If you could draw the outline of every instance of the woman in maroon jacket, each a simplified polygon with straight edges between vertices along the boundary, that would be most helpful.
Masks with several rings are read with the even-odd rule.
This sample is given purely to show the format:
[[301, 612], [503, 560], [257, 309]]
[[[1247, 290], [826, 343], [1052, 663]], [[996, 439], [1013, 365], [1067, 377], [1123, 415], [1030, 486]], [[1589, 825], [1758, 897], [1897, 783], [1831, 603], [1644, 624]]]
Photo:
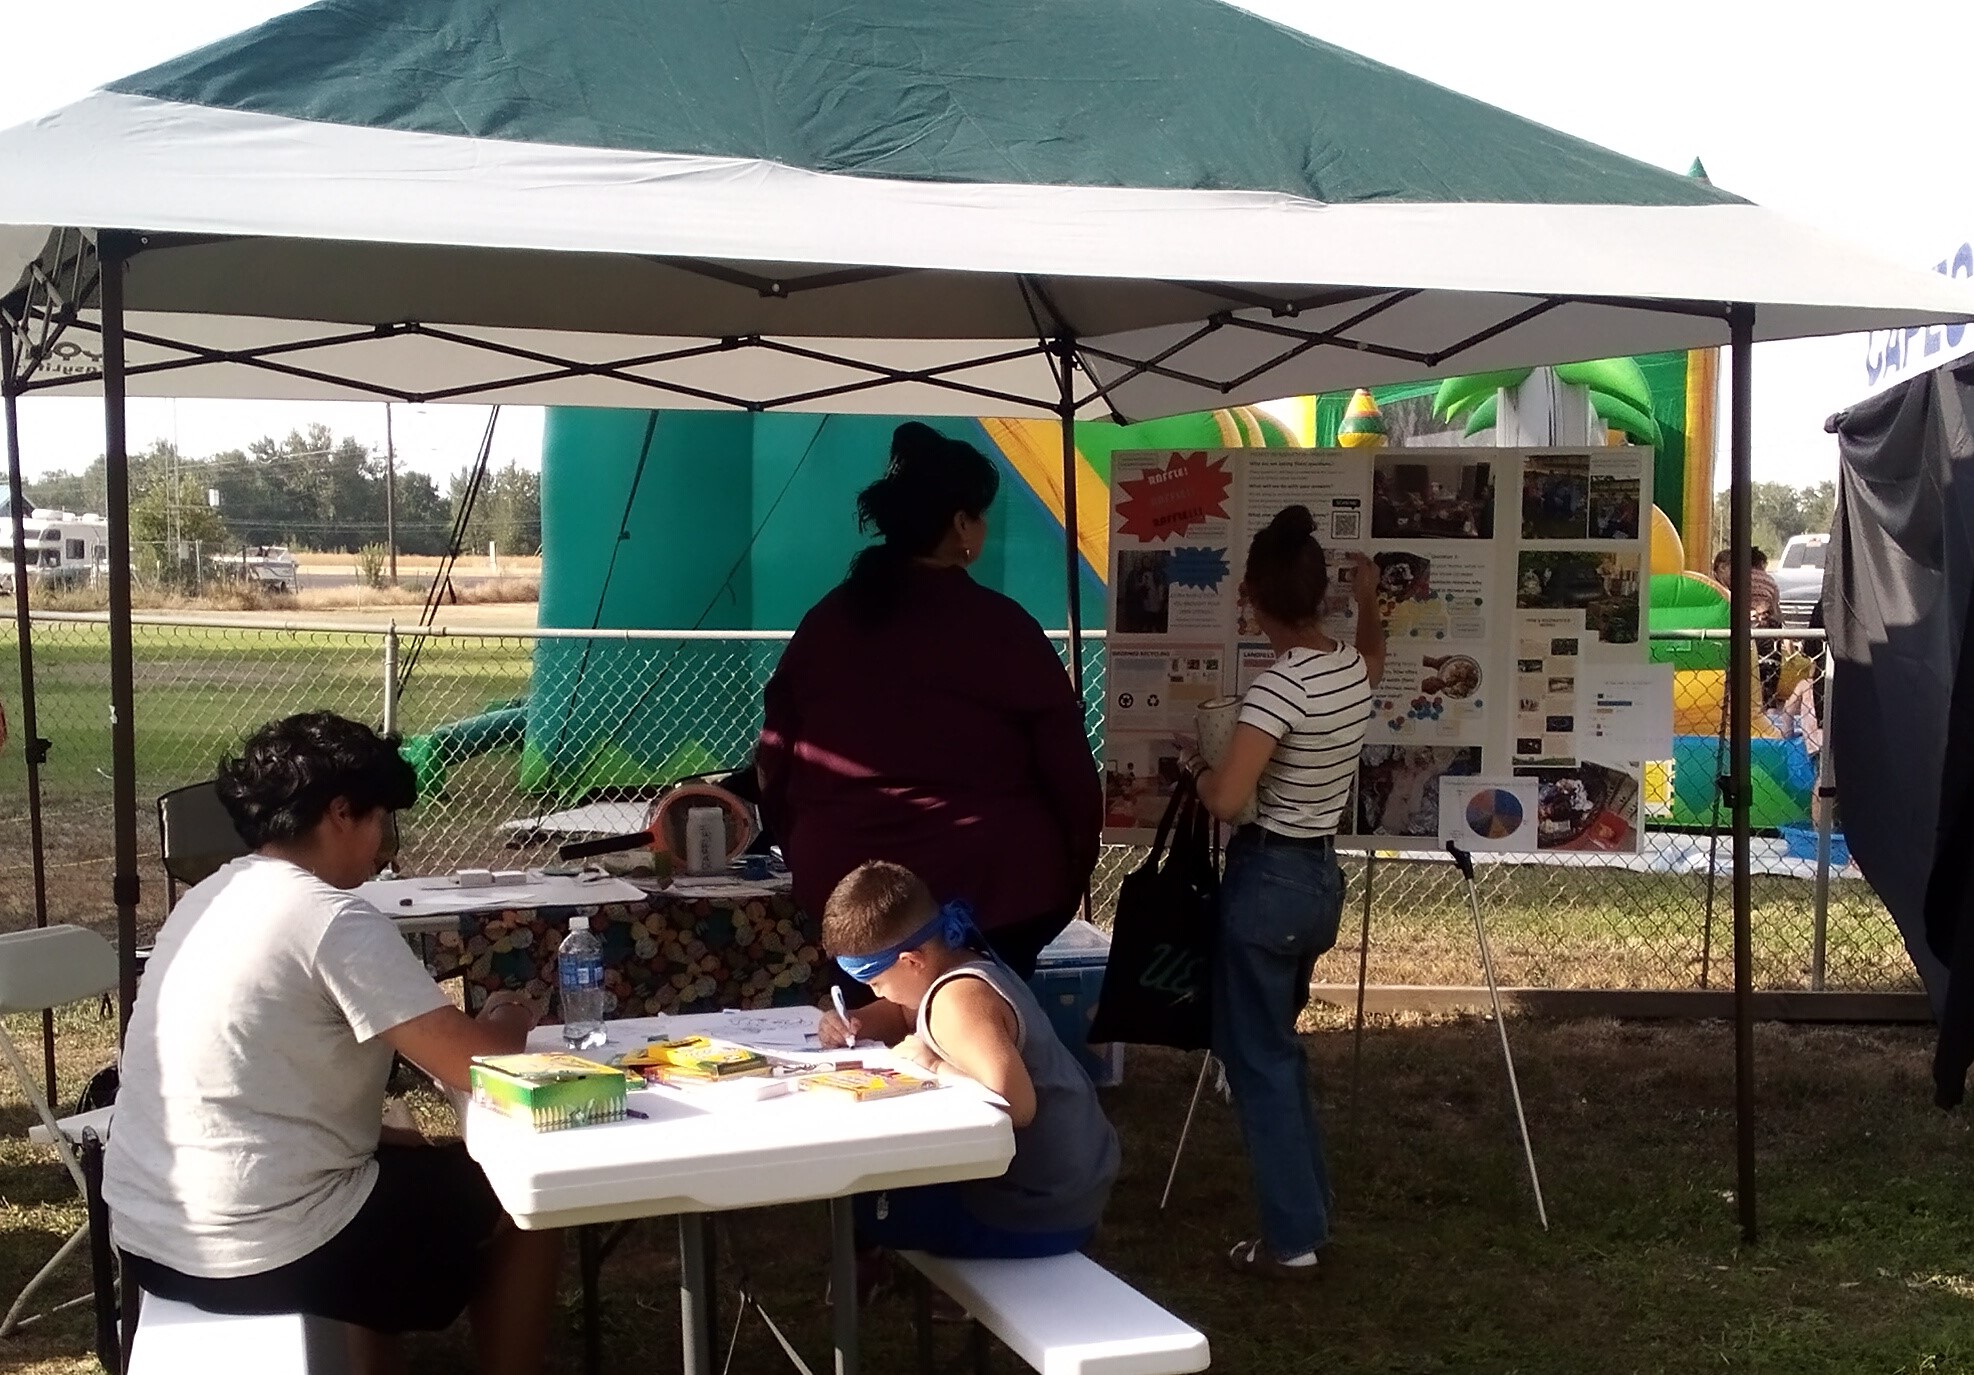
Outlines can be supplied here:
[[758, 756], [764, 818], [783, 846], [803, 910], [817, 914], [837, 882], [866, 860], [898, 862], [921, 877], [942, 901], [967, 901], [995, 953], [1026, 978], [1039, 952], [1074, 916], [1098, 856], [1102, 818], [1101, 788], [1078, 699], [1060, 657], [1035, 620], [1010, 598], [976, 584], [966, 569], [981, 553], [999, 473], [977, 449], [914, 421], [896, 429], [888, 472], [858, 496], [859, 524], [882, 538], [857, 556], [846, 579], [806, 615], [765, 690], [765, 724]]

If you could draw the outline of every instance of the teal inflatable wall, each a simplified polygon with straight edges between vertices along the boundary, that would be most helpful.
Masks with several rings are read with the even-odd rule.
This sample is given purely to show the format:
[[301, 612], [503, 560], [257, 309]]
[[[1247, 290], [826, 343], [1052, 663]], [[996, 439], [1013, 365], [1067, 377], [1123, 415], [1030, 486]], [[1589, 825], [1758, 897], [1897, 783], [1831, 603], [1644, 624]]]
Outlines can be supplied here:
[[[541, 627], [582, 629], [789, 630], [840, 577], [867, 539], [856, 527], [855, 494], [882, 473], [898, 418], [550, 409], [543, 443]], [[775, 643], [550, 640], [539, 641], [529, 702], [521, 781], [525, 787], [568, 798], [606, 787], [640, 787], [696, 772], [741, 764], [759, 716], [759, 690], [781, 648]], [[927, 423], [980, 449], [1003, 466], [1000, 494], [988, 517], [991, 535], [974, 576], [1013, 597], [1049, 628], [1066, 624], [1062, 526], [972, 419], [934, 419]], [[1079, 559], [1084, 624], [1103, 625], [1102, 586], [1094, 570]]]

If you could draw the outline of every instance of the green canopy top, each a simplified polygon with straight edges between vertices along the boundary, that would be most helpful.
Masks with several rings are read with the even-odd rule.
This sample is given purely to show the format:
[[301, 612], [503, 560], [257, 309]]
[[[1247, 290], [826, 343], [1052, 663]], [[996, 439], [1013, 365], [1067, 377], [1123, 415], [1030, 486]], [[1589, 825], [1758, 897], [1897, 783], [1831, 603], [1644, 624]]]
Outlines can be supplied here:
[[326, 0], [111, 85], [125, 94], [339, 124], [521, 142], [766, 160], [795, 168], [915, 181], [1280, 192], [1325, 202], [1447, 202], [1662, 206], [1740, 203], [1728, 193], [1600, 148], [1213, 0], [713, 0]]

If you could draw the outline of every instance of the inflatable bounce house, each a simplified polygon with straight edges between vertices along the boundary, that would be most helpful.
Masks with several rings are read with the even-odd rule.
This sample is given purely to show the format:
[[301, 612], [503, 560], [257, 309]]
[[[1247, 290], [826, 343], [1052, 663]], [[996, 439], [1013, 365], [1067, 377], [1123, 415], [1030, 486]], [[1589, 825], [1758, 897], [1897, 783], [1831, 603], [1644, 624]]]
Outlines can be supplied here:
[[[405, 742], [424, 792], [443, 792], [448, 764], [495, 749], [521, 749], [521, 785], [556, 806], [603, 792], [645, 792], [680, 778], [743, 765], [760, 717], [759, 691], [782, 647], [776, 638], [746, 639], [744, 632], [788, 631], [843, 574], [867, 538], [856, 528], [854, 498], [887, 464], [891, 432], [905, 417], [564, 409], [547, 413], [542, 456], [543, 573], [538, 619], [543, 628], [703, 631], [705, 638], [656, 640], [550, 639], [537, 644], [529, 695]], [[1003, 482], [988, 521], [993, 535], [973, 572], [1053, 628], [1067, 624], [1061, 441], [1055, 421], [936, 418], [925, 422], [980, 449], [999, 465]], [[1310, 436], [1268, 412], [1242, 408], [1127, 426], [1092, 421], [1076, 425], [1081, 610], [1085, 626], [1104, 624], [1110, 455], [1121, 448], [1300, 447]]]
[[[882, 472], [898, 417], [552, 409], [545, 424], [542, 492], [543, 574], [538, 623], [545, 628], [690, 630], [704, 638], [540, 641], [528, 695], [405, 742], [427, 794], [443, 792], [448, 764], [488, 751], [519, 749], [521, 786], [557, 806], [606, 792], [646, 792], [684, 777], [743, 765], [759, 716], [759, 691], [781, 649], [777, 638], [747, 638], [749, 632], [786, 632], [838, 580], [865, 539], [854, 522], [855, 493]], [[1110, 456], [1119, 449], [1401, 445], [1473, 441], [1494, 426], [1499, 396], [1529, 380], [1526, 369], [1123, 425], [1092, 421], [1076, 425], [1080, 601], [1085, 625], [1103, 624]], [[1704, 573], [1711, 556], [1713, 354], [1675, 353], [1557, 367], [1554, 380], [1583, 390], [1614, 439], [1655, 449], [1651, 550], [1651, 630], [1728, 628], [1727, 593]], [[995, 534], [974, 573], [1052, 627], [1066, 624], [1060, 436], [1054, 421], [933, 419], [926, 423], [977, 446], [1000, 465], [1003, 483], [989, 522]], [[1710, 825], [1723, 750], [1726, 643], [1658, 641], [1652, 657], [1675, 666], [1675, 758], [1647, 766], [1646, 801], [1662, 824]], [[1802, 744], [1759, 712], [1755, 717], [1755, 824], [1769, 828], [1806, 819], [1815, 769]]]
[[[1592, 361], [1553, 368], [1556, 382], [1583, 390], [1612, 441], [1653, 448], [1655, 507], [1651, 513], [1649, 630], [1727, 630], [1732, 623], [1727, 591], [1709, 576], [1713, 551], [1713, 413], [1718, 377], [1716, 355], [1700, 351]], [[1663, 824], [1704, 828], [1715, 823], [1716, 782], [1725, 764], [1727, 642], [1658, 640], [1651, 646], [1652, 661], [1674, 665], [1674, 759], [1646, 764], [1645, 791], [1648, 810]], [[1374, 442], [1421, 445], [1475, 442], [1495, 426], [1500, 396], [1525, 384], [1535, 370], [1514, 370], [1315, 397], [1311, 427], [1317, 447], [1350, 446], [1377, 416]], [[1801, 738], [1765, 712], [1751, 709], [1754, 826], [1771, 829], [1808, 820], [1816, 767]], [[1783, 694], [1809, 666], [1797, 659], [1784, 666]], [[1753, 681], [1740, 700], [1755, 704], [1761, 696]]]

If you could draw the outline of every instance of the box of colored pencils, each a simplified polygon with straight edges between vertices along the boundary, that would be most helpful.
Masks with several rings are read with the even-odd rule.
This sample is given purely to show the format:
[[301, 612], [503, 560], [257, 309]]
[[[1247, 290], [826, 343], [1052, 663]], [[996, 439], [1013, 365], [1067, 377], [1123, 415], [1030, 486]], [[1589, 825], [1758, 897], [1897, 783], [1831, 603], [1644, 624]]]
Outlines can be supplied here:
[[770, 1059], [751, 1049], [698, 1036], [656, 1042], [622, 1056], [620, 1063], [627, 1069], [662, 1082], [706, 1082], [767, 1073], [773, 1068]]
[[476, 1058], [471, 1064], [470, 1079], [473, 1100], [536, 1131], [553, 1131], [622, 1120], [626, 1114], [628, 1081], [623, 1071], [569, 1054], [541, 1053]]
[[890, 1068], [865, 1068], [812, 1075], [796, 1080], [798, 1088], [804, 1091], [847, 1097], [857, 1101], [869, 1101], [938, 1087], [937, 1080]]

